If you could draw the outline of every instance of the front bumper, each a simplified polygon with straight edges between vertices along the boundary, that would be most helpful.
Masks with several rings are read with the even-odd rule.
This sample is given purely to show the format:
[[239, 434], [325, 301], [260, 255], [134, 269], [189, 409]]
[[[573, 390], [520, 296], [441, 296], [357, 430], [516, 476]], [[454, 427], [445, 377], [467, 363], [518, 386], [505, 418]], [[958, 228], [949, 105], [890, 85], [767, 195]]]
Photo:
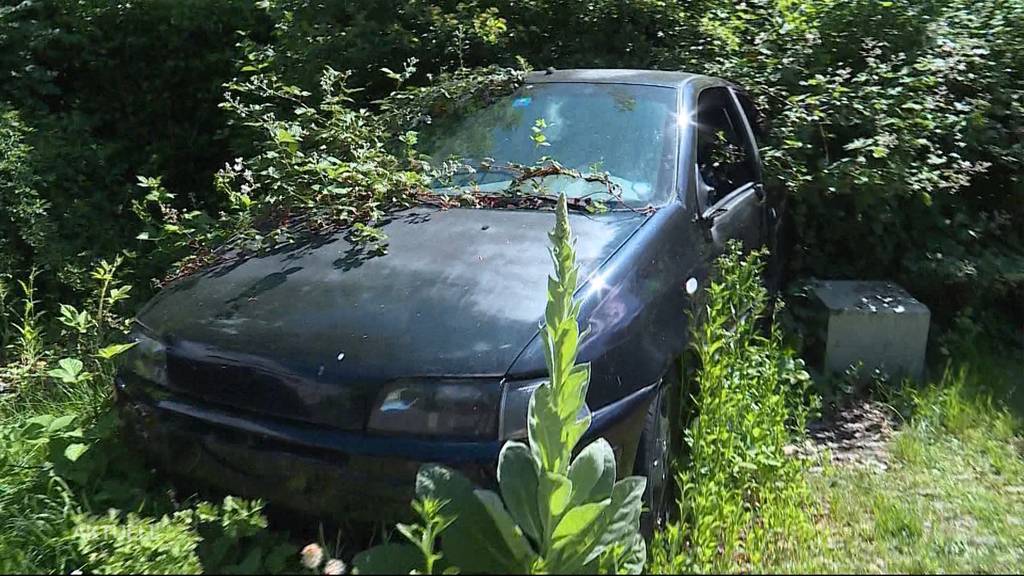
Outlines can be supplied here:
[[[245, 414], [191, 400], [161, 399], [129, 395], [119, 379], [117, 398], [128, 432], [137, 438], [155, 466], [167, 474], [250, 498], [261, 498], [274, 504], [308, 515], [358, 521], [396, 521], [408, 519], [417, 471], [423, 463], [434, 462], [454, 468], [482, 487], [495, 488], [495, 469], [501, 445], [498, 441], [460, 442], [381, 436], [331, 430], [327, 428]], [[615, 449], [621, 475], [631, 474], [637, 444], [648, 405], [655, 389], [653, 385], [596, 412], [587, 440], [604, 436]]]

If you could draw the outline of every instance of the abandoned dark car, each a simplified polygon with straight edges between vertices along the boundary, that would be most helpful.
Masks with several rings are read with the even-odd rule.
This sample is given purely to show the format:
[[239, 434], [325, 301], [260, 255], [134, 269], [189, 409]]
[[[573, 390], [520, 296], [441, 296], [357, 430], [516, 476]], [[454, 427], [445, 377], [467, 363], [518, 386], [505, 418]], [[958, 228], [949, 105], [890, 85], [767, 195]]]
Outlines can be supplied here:
[[616, 70], [551, 70], [530, 74], [516, 93], [459, 117], [437, 122], [420, 137], [437, 166], [456, 158], [464, 168], [438, 180], [430, 196], [500, 197], [514, 178], [511, 166], [531, 166], [551, 158], [570, 171], [607, 174], [605, 183], [558, 173], [536, 177], [519, 191], [534, 202], [449, 206], [429, 201], [391, 214], [382, 227], [389, 241], [386, 254], [366, 254], [341, 233], [228, 264], [217, 264], [169, 284], [137, 317], [136, 342], [117, 377], [117, 397], [127, 421], [163, 471], [303, 511], [374, 520], [408, 508], [416, 471], [422, 462], [445, 462], [484, 485], [491, 484], [501, 442], [525, 436], [528, 395], [547, 376], [538, 333], [545, 305], [547, 276], [551, 273], [547, 233], [555, 222], [550, 198], [567, 194], [580, 271], [581, 324], [590, 331], [580, 347], [580, 360], [593, 363], [588, 405], [593, 415], [589, 438], [606, 437], [615, 449], [620, 473], [648, 476], [647, 506], [657, 513], [665, 508], [672, 408], [679, 391], [679, 359], [687, 346], [688, 312], [700, 298], [714, 258], [735, 238], [748, 247], [774, 246], [783, 203], [762, 187], [757, 113], [742, 90], [720, 79], [672, 72]]

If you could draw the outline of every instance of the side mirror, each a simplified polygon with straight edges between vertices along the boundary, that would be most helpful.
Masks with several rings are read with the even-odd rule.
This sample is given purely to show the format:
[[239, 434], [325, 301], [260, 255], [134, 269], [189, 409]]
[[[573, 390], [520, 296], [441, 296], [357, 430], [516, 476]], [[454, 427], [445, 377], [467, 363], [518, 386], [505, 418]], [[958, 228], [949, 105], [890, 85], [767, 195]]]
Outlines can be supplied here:
[[702, 229], [706, 241], [711, 242], [713, 238], [712, 230], [714, 221], [721, 209], [713, 209], [710, 205], [710, 200], [716, 190], [705, 182], [700, 172], [699, 166], [695, 164], [693, 174], [696, 192], [696, 207], [694, 220]]
[[714, 196], [717, 189], [712, 186], [707, 184], [701, 175], [699, 167], [695, 165], [693, 177], [696, 185], [697, 207], [697, 220], [705, 220], [714, 216], [714, 211], [711, 210], [712, 203], [711, 200]]

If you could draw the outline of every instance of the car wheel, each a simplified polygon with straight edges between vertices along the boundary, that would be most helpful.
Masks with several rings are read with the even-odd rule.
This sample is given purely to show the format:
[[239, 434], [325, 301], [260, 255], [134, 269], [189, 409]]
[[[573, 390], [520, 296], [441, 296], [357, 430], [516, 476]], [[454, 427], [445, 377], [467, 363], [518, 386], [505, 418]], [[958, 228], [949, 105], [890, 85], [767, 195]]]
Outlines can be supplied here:
[[675, 435], [672, 402], [675, 390], [670, 380], [666, 378], [649, 407], [637, 451], [635, 466], [635, 474], [647, 477], [647, 483], [644, 495], [644, 511], [641, 517], [641, 532], [649, 542], [656, 529], [662, 528], [666, 524], [670, 504], [672, 503], [674, 482], [672, 476], [673, 439]]

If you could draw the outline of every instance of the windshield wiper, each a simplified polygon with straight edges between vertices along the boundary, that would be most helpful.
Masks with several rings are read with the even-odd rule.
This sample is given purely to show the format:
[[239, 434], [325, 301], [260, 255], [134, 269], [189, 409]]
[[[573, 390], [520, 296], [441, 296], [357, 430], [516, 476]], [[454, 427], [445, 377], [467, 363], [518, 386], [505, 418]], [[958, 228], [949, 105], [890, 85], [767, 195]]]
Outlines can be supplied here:
[[[604, 205], [604, 202], [595, 201], [587, 197], [566, 197], [566, 202], [568, 209], [590, 213], [603, 211], [607, 209]], [[551, 205], [557, 205], [560, 197], [553, 195], [545, 195], [529, 195], [529, 197]]]
[[518, 177], [523, 173], [523, 169], [519, 166], [507, 163], [476, 161], [472, 159], [463, 159], [458, 161], [459, 166], [453, 169], [451, 175], [459, 175], [481, 173], [487, 173], [504, 174]]
[[[538, 208], [558, 205], [559, 197], [555, 195], [545, 194], [483, 194], [477, 193], [472, 195], [483, 205], [495, 207]], [[566, 197], [567, 209], [579, 212], [590, 213], [600, 212], [606, 210], [602, 205], [587, 198]]]

